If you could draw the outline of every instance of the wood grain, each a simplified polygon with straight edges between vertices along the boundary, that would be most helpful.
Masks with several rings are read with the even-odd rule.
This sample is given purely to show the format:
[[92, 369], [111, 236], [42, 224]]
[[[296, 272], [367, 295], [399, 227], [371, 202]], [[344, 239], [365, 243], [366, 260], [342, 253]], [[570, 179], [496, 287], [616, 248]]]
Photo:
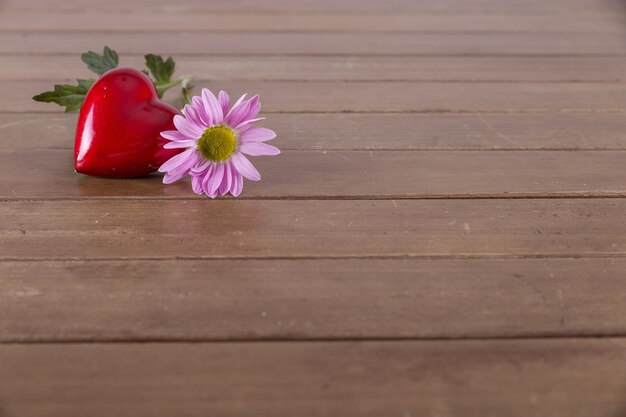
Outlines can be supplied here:
[[278, 16], [275, 12], [254, 12], [220, 13], [205, 11], [164, 13], [147, 10], [140, 13], [93, 11], [89, 10], [72, 13], [57, 10], [42, 12], [17, 12], [8, 10], [0, 14], [0, 31], [56, 31], [63, 32], [82, 31], [91, 32], [144, 31], [153, 32], [157, 27], [159, 32], [255, 32], [259, 31], [274, 32], [382, 32], [489, 32], [591, 33], [604, 32], [624, 33], [624, 18], [619, 15], [581, 15], [573, 19], [557, 19], [549, 15], [532, 15], [528, 16], [481, 14], [406, 14], [380, 13], [374, 14], [352, 13], [348, 16], [335, 13], [284, 13]]
[[[617, 417], [626, 414], [626, 287], [622, 284], [626, 267], [626, 105], [626, 6], [622, 0], [437, 0], [264, 0], [64, 0], [0, 0], [0, 271], [0, 417], [59, 416], [465, 416]], [[281, 157], [255, 160], [265, 181], [246, 184], [242, 198], [211, 200], [194, 196], [187, 182], [164, 187], [157, 176], [123, 182], [91, 178], [72, 173], [73, 116], [60, 114], [58, 107], [32, 102], [30, 96], [87, 74], [77, 54], [105, 46], [119, 49], [123, 65], [141, 67], [143, 53], [152, 52], [175, 56], [178, 74], [193, 74], [201, 87], [262, 94], [268, 126], [277, 130]]]
[[[270, 112], [472, 112], [497, 111], [501, 112], [532, 111], [582, 111], [599, 110], [626, 111], [626, 83], [549, 83], [545, 84], [529, 83], [445, 83], [351, 82], [347, 83], [327, 82], [297, 82], [207, 81], [199, 80], [198, 85], [216, 90], [223, 89], [234, 97], [246, 93], [262, 95], [263, 111]], [[31, 99], [33, 95], [52, 89], [52, 81], [41, 81], [25, 83], [17, 81], [0, 81], [0, 87], [4, 93], [4, 99], [0, 104], [0, 111], [21, 112], [59, 112], [59, 107], [53, 104], [36, 102]], [[179, 92], [170, 90], [168, 97], [180, 99], [174, 104], [183, 107]]]
[[[626, 57], [534, 57], [512, 56], [488, 57], [454, 56], [392, 57], [336, 56], [301, 56], [297, 57], [269, 56], [248, 57], [244, 56], [223, 56], [216, 59], [210, 57], [176, 56], [177, 72], [217, 80], [248, 81], [270, 80], [279, 81], [475, 81], [485, 82], [492, 81], [516, 82], [520, 81], [539, 82], [626, 82]], [[1, 58], [0, 77], [4, 80], [60, 80], [74, 78], [88, 78], [94, 76], [76, 56], [38, 56], [8, 55]], [[122, 56], [121, 65], [139, 68], [144, 66], [144, 57], [132, 56]]]
[[529, 200], [477, 200], [303, 201], [195, 200], [189, 201], [21, 201], [5, 202], [0, 205], [0, 218], [12, 220], [0, 223], [0, 259], [62, 259], [203, 258], [350, 257], [388, 256], [397, 257], [526, 257], [626, 255], [626, 225], [624, 218], [626, 199], [533, 199]]
[[306, 2], [287, 0], [275, 0], [260, 2], [253, 0], [215, 0], [210, 3], [202, 0], [186, 0], [173, 3], [168, 0], [110, 0], [106, 2], [95, 2], [91, 0], [67, 0], [60, 4], [52, 6], [47, 0], [4, 0], [2, 6], [6, 9], [59, 11], [71, 12], [90, 10], [105, 11], [109, 10], [120, 11], [130, 11], [142, 13], [151, 10], [163, 12], [222, 12], [226, 11], [249, 12], [267, 11], [279, 14], [295, 12], [328, 12], [353, 14], [358, 13], [436, 13], [465, 12], [500, 14], [514, 14], [522, 16], [528, 14], [551, 14], [557, 16], [570, 16], [596, 14], [624, 13], [623, 4], [618, 0], [555, 0], [548, 2], [540, 0], [526, 0], [522, 2], [504, 2], [497, 0], [482, 0], [467, 2], [456, 0], [425, 1], [405, 0], [392, 0], [384, 3], [374, 0], [346, 0], [339, 2], [335, 0], [319, 0], [315, 2]]
[[[533, 197], [626, 196], [626, 151], [589, 152], [542, 152], [526, 151], [506, 152], [446, 151], [417, 152], [395, 151], [286, 151], [278, 158], [252, 158], [263, 177], [263, 182], [246, 184], [245, 198], [420, 198], [463, 197]], [[45, 150], [47, 151], [0, 152], [0, 198], [61, 198], [100, 197], [195, 198], [203, 200], [207, 197], [193, 194], [188, 180], [169, 186], [161, 184], [161, 175], [129, 180], [115, 180], [84, 176], [75, 173], [73, 167], [73, 152], [66, 150]]]
[[0, 342], [135, 341], [284, 340], [412, 338], [484, 338], [582, 335], [589, 336], [626, 334], [626, 289], [623, 284], [626, 259], [605, 258], [591, 259], [432, 260], [381, 259], [130, 261], [0, 262]]
[[626, 55], [626, 39], [613, 33], [568, 33], [547, 35], [535, 33], [505, 32], [497, 34], [491, 33], [409, 33], [405, 34], [389, 33], [290, 33], [288, 37], [283, 33], [210, 33], [184, 32], [162, 33], [157, 30], [151, 33], [120, 32], [104, 33], [82, 32], [63, 33], [55, 32], [7, 32], [2, 34], [3, 41], [0, 45], [0, 54], [41, 54], [56, 55], [60, 53], [76, 55], [91, 49], [101, 49], [105, 44], [115, 49], [124, 56], [129, 54], [142, 55], [151, 52], [178, 56], [187, 55], [199, 55], [211, 57], [218, 55], [255, 55], [264, 56], [269, 54], [290, 55], [377, 55], [383, 56], [428, 54], [433, 55], [517, 55], [521, 54], [544, 55]]
[[94, 416], [214, 415], [227, 416], [302, 416], [461, 415], [470, 417], [548, 415], [556, 417], [587, 416], [616, 416], [623, 415], [626, 365], [626, 342], [622, 339], [584, 339], [507, 341], [316, 343], [194, 344], [102, 344], [0, 346], [0, 402], [6, 417], [87, 415]]
[[[536, 113], [418, 114], [371, 113], [367, 114], [333, 113], [271, 114], [264, 124], [276, 131], [279, 136], [272, 142], [282, 150], [626, 150], [626, 112], [593, 112], [589, 113]], [[76, 114], [59, 113], [0, 113], [0, 152], [11, 152], [67, 149], [70, 156], [74, 145], [74, 132], [77, 118]]]

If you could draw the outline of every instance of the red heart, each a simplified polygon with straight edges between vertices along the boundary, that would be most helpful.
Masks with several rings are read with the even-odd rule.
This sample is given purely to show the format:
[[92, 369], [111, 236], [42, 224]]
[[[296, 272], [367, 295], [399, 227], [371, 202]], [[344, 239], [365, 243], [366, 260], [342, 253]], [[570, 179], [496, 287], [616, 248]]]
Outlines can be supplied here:
[[97, 80], [87, 93], [81, 109], [76, 130], [74, 159], [76, 172], [97, 176], [113, 178], [127, 178], [145, 175], [156, 170], [166, 161], [181, 151], [180, 149], [164, 149], [163, 145], [168, 142], [160, 136], [160, 132], [167, 130], [174, 130], [173, 117], [180, 113], [177, 109], [159, 99], [153, 83], [144, 73], [131, 68], [119, 68], [107, 72]]

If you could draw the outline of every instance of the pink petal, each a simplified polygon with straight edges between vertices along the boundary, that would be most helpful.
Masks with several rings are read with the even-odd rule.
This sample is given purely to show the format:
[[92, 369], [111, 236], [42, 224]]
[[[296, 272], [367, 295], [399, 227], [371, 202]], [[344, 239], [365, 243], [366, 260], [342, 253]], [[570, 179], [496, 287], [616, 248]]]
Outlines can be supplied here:
[[166, 172], [179, 166], [191, 157], [196, 152], [191, 148], [171, 158], [158, 168], [158, 172]]
[[202, 176], [198, 175], [193, 175], [192, 178], [192, 187], [193, 191], [197, 194], [201, 194], [203, 193], [202, 186]]
[[243, 180], [241, 174], [236, 171], [233, 166], [233, 178], [232, 180], [233, 184], [231, 188], [231, 194], [235, 197], [239, 196], [242, 190], [243, 186]]
[[242, 121], [254, 118], [257, 116], [261, 108], [259, 96], [255, 94], [255, 96], [248, 100], [248, 110], [242, 118]]
[[247, 101], [244, 101], [247, 94], [243, 94], [237, 101], [226, 115], [225, 118], [226, 123], [228, 123], [231, 127], [235, 125], [229, 122], [234, 112], [239, 111], [241, 106], [247, 103]]
[[218, 162], [215, 167], [212, 177], [208, 184], [210, 193], [212, 195], [216, 195], [221, 185], [222, 180], [224, 172], [224, 164]]
[[230, 163], [227, 161], [223, 163], [224, 165], [224, 175], [222, 181], [222, 183], [219, 189], [219, 191], [220, 195], [224, 195], [228, 193], [230, 191], [231, 183], [231, 178], [232, 176]]
[[167, 174], [164, 178], [164, 183], [167, 184], [174, 182], [180, 179], [189, 173], [192, 167], [198, 162], [199, 156], [194, 152], [191, 157], [190, 157], [178, 166], [170, 170], [168, 170]]
[[191, 105], [187, 104], [186, 104], [182, 110], [182, 112], [186, 119], [190, 121], [195, 125], [198, 126], [202, 126], [202, 123], [199, 118], [196, 111]]
[[249, 129], [253, 127], [254, 123], [258, 121], [265, 120], [265, 117], [261, 118], [252, 119], [250, 122], [251, 123], [245, 122], [240, 123], [239, 128], [236, 130], [241, 134], [242, 134], [249, 130]]
[[227, 114], [228, 110], [230, 106], [230, 100], [229, 95], [223, 90], [219, 92], [218, 98], [218, 102], [219, 102], [223, 112], [223, 114]]
[[210, 117], [207, 115], [202, 98], [198, 96], [194, 96], [192, 99], [192, 105], [204, 127], [210, 127]]
[[[256, 123], [254, 122], [260, 121], [265, 119], [265, 117], [263, 117], [259, 118], [249, 119], [245, 120], [235, 127], [235, 129], [240, 131], [241, 132], [248, 130], [251, 124]], [[243, 128], [245, 127], [246, 129]]]
[[226, 117], [231, 113], [239, 106], [240, 106], [243, 101], [244, 101], [247, 94], [243, 94], [235, 103], [227, 114]]
[[198, 138], [203, 134], [203, 130], [194, 123], [180, 115], [176, 115], [173, 119], [174, 124], [178, 131], [179, 131], [184, 135], [190, 138]]
[[205, 173], [213, 162], [211, 161], [205, 161], [200, 163], [194, 167], [190, 171], [192, 175], [204, 175]]
[[197, 141], [194, 139], [190, 139], [188, 140], [183, 140], [179, 141], [169, 142], [164, 145], [163, 144], [163, 148], [167, 149], [186, 148], [191, 147], [196, 145]]
[[202, 99], [204, 103], [204, 107], [207, 114], [210, 120], [210, 125], [220, 125], [223, 121], [223, 113], [222, 108], [214, 95], [209, 89], [205, 88], [202, 91]]
[[169, 172], [164, 175], [163, 180], [163, 184], [170, 184], [175, 182], [181, 179], [186, 174], [180, 174], [180, 172], [176, 172], [174, 175]]
[[276, 155], [280, 154], [280, 150], [273, 146], [260, 142], [250, 142], [241, 144], [240, 151], [245, 154], [253, 156], [263, 156]]
[[238, 152], [232, 154], [231, 159], [232, 163], [237, 170], [241, 174], [248, 179], [253, 181], [257, 181], [261, 179], [261, 177], [259, 173], [256, 169], [244, 155]]
[[183, 141], [193, 139], [184, 135], [180, 132], [176, 130], [172, 130], [168, 131], [164, 131], [159, 134], [164, 138], [168, 140], [175, 141]]
[[240, 140], [242, 144], [252, 142], [264, 142], [272, 139], [276, 137], [276, 133], [270, 129], [258, 127], [259, 128], [252, 128], [241, 134]]
[[211, 164], [207, 170], [204, 174], [202, 182], [202, 188], [204, 192], [206, 195], [210, 195], [208, 186], [211, 179], [212, 174], [215, 167], [215, 164]]
[[227, 118], [227, 122], [229, 126], [236, 126], [240, 124], [244, 119], [248, 111], [250, 103], [246, 101], [240, 105], [232, 110]]

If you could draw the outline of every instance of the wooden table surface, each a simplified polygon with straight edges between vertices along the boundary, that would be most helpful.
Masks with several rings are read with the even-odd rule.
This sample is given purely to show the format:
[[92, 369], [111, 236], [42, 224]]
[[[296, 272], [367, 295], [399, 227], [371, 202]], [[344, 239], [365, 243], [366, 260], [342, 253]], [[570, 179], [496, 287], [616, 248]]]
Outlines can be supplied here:
[[[4, 0], [0, 5], [0, 417], [59, 416], [399, 416], [626, 416], [626, 5], [618, 0], [317, 0], [107, 0]], [[142, 67], [142, 54], [152, 52], [175, 56], [178, 74], [194, 74], [198, 86], [261, 94], [266, 125], [277, 131], [280, 157], [255, 159], [264, 181], [245, 184], [242, 197], [212, 200], [194, 195], [187, 181], [164, 187], [159, 176], [123, 181], [89, 177], [73, 173], [73, 136], [77, 116], [29, 99], [55, 83], [89, 75], [78, 54], [107, 44], [120, 52], [122, 65]]]

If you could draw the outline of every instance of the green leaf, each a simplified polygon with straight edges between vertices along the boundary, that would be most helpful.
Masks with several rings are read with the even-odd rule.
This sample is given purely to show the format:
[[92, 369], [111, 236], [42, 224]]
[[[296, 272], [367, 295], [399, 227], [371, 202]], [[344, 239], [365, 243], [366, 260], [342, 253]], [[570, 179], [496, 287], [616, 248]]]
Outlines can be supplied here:
[[77, 79], [77, 85], [70, 85], [66, 84], [60, 85], [54, 85], [54, 90], [42, 93], [33, 97], [33, 100], [40, 102], [52, 102], [66, 107], [65, 112], [70, 112], [79, 110], [89, 89], [96, 80], [90, 79]]
[[145, 57], [145, 62], [146, 66], [150, 72], [156, 84], [166, 84], [171, 82], [171, 79], [175, 70], [175, 63], [171, 57], [169, 57], [164, 61], [162, 57], [158, 55], [152, 54], [146, 54]]
[[175, 80], [171, 80], [175, 70], [175, 63], [171, 56], [164, 60], [160, 55], [152, 54], [147, 54], [145, 57], [145, 64], [149, 72], [143, 71], [152, 77], [159, 98], [162, 98], [165, 91], [180, 84], [182, 88], [183, 98], [187, 103], [189, 100], [189, 90], [193, 87], [191, 78], [187, 76]]
[[119, 57], [116, 51], [113, 50], [106, 46], [105, 45], [102, 56], [94, 51], [89, 51], [85, 53], [81, 54], [81, 60], [86, 64], [89, 69], [99, 75], [102, 75], [109, 70], [116, 68], [119, 62]]

